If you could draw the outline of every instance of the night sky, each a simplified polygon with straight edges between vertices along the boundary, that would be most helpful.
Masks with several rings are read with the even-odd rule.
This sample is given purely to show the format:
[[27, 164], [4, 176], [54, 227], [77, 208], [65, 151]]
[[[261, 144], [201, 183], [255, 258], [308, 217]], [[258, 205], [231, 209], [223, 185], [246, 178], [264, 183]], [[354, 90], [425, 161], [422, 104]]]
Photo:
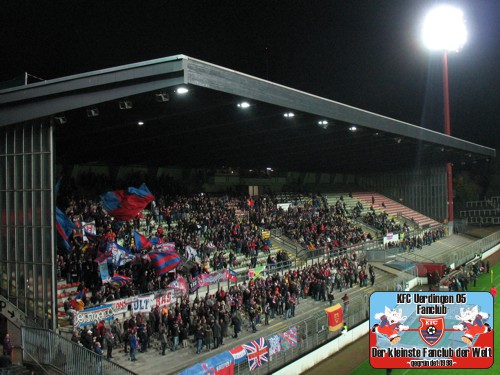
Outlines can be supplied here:
[[[1, 58], [0, 81], [12, 79], [27, 72], [37, 77], [49, 79], [177, 54], [183, 54], [262, 78], [363, 109], [435, 130], [443, 131], [441, 55], [425, 50], [420, 39], [421, 25], [426, 11], [438, 1], [424, 0], [306, 0], [230, 1], [214, 0], [178, 1], [162, 0], [134, 1], [19, 0], [2, 2], [0, 44]], [[469, 39], [463, 50], [449, 55], [449, 69], [452, 135], [485, 146], [500, 148], [497, 126], [500, 112], [500, 96], [497, 92], [500, 81], [500, 1], [496, 0], [448, 1], [461, 8], [467, 20]]]

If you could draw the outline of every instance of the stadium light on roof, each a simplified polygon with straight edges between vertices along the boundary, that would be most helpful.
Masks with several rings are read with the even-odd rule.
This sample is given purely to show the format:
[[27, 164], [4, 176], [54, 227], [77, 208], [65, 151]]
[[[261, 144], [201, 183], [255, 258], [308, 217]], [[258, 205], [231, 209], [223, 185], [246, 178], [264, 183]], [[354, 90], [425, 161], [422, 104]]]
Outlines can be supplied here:
[[467, 33], [463, 13], [460, 9], [447, 5], [439, 5], [432, 9], [427, 15], [424, 21], [422, 38], [426, 47], [432, 50], [453, 51], [459, 51], [467, 41]]
[[248, 108], [250, 107], [250, 103], [249, 103], [245, 101], [244, 102], [238, 103], [238, 107], [243, 108], [243, 109]]
[[176, 93], [182, 95], [187, 93], [188, 92], [190, 91], [185, 87], [179, 87], [178, 89], [177, 87]]
[[295, 114], [292, 112], [287, 112], [282, 115], [286, 118], [291, 118], [295, 117]]

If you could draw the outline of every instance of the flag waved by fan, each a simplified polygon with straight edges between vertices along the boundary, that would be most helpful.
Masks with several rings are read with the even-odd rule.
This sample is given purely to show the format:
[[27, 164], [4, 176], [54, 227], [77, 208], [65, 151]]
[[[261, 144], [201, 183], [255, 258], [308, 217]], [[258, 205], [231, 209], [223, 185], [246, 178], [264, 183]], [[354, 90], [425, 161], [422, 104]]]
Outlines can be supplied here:
[[177, 253], [173, 252], [169, 253], [156, 251], [153, 251], [148, 254], [149, 259], [150, 259], [152, 264], [155, 269], [156, 275], [159, 276], [169, 272], [174, 269], [183, 265], [182, 261], [180, 257]]
[[121, 266], [130, 262], [136, 258], [136, 254], [131, 253], [130, 251], [114, 242], [110, 242], [107, 245], [106, 253], [110, 253], [110, 259], [111, 259], [115, 269]]
[[70, 236], [76, 228], [75, 224], [58, 208], [56, 208], [56, 228], [59, 235], [59, 242], [67, 251], [71, 251], [71, 246], [68, 241]]
[[135, 246], [137, 250], [146, 249], [151, 248], [152, 246], [151, 242], [143, 235], [140, 233], [136, 231], [134, 231], [133, 234]]
[[139, 188], [130, 187], [126, 190], [119, 190], [106, 193], [100, 196], [104, 208], [108, 213], [112, 217], [119, 221], [128, 221], [132, 219], [152, 201], [154, 200], [154, 197], [144, 182]]
[[187, 295], [188, 291], [188, 285], [186, 281], [182, 276], [178, 276], [176, 280], [172, 281], [168, 286], [168, 288], [178, 290], [183, 294], [181, 295]]
[[110, 284], [115, 287], [122, 287], [131, 282], [131, 278], [128, 277], [123, 275], [115, 274], [114, 275], [110, 280]]

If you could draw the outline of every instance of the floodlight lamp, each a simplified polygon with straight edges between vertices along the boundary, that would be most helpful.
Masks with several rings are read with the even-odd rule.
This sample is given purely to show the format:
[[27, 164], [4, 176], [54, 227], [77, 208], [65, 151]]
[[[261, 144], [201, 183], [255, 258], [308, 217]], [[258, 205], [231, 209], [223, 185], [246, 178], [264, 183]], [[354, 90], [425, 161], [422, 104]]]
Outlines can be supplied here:
[[130, 100], [126, 99], [119, 102], [119, 108], [122, 110], [131, 109], [133, 106], [132, 102]]
[[170, 98], [168, 93], [164, 90], [160, 90], [159, 92], [155, 94], [155, 100], [158, 102], [168, 102]]
[[284, 112], [284, 117], [287, 118], [292, 118], [296, 115], [292, 112], [286, 112], [285, 114]]
[[250, 107], [250, 103], [249, 103], [245, 101], [245, 102], [238, 103], [237, 107], [238, 106], [240, 108], [241, 108], [245, 109]]
[[182, 95], [187, 93], [190, 91], [185, 87], [179, 87], [178, 89], [177, 87], [176, 93]]
[[92, 107], [94, 108], [88, 108], [86, 111], [88, 118], [95, 117], [99, 116], [99, 111], [97, 107]]
[[463, 16], [463, 12], [459, 9], [448, 5], [441, 5], [432, 9], [425, 18], [423, 26], [423, 41], [426, 47], [432, 50], [457, 51], [461, 49], [466, 42], [467, 38], [467, 32]]
[[59, 114], [61, 115], [54, 116], [54, 119], [57, 124], [61, 125], [66, 123], [67, 121], [67, 119], [65, 115], [63, 114]]
[[357, 131], [357, 127], [356, 126], [352, 126], [348, 128], [350, 129], [349, 130], [353, 132]]
[[139, 126], [143, 126], [144, 124], [144, 122], [142, 121], [138, 121], [137, 125]]

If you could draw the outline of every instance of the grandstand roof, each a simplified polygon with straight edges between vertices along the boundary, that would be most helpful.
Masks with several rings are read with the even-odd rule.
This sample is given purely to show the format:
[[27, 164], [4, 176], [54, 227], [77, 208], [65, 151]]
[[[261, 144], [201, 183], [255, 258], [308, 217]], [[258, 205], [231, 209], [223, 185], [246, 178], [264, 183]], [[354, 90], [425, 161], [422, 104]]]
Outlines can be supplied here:
[[[493, 149], [303, 92], [182, 55], [170, 57], [75, 75], [0, 91], [0, 126], [41, 119], [52, 120], [56, 128], [56, 157], [66, 163], [144, 164], [161, 166], [208, 167], [235, 166], [249, 169], [271, 167], [275, 169], [334, 172], [356, 172], [399, 169], [445, 162], [468, 163], [488, 160], [497, 154]], [[175, 91], [182, 85], [190, 91], [182, 96]], [[247, 108], [237, 106], [243, 100], [251, 105]], [[284, 117], [286, 112], [293, 112], [295, 117]], [[320, 120], [329, 124], [317, 125]], [[357, 131], [349, 130], [356, 125]]]

